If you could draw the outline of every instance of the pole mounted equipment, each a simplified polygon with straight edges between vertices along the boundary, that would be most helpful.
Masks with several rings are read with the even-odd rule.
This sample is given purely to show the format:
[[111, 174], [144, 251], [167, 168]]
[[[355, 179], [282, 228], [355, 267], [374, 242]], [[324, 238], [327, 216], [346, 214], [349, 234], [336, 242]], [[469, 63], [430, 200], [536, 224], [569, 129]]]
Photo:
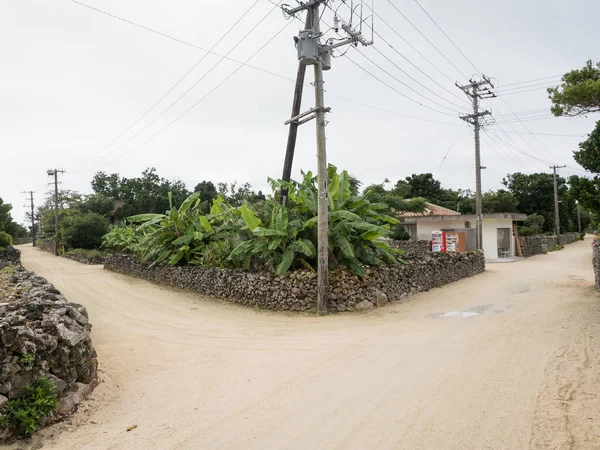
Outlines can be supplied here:
[[470, 124], [474, 127], [475, 151], [476, 179], [476, 206], [477, 224], [476, 228], [477, 234], [477, 249], [483, 249], [483, 212], [482, 195], [481, 172], [484, 168], [481, 164], [480, 145], [480, 131], [482, 124], [480, 119], [486, 116], [491, 116], [491, 111], [479, 111], [479, 101], [483, 99], [495, 98], [496, 94], [489, 89], [489, 87], [494, 88], [490, 78], [483, 75], [483, 80], [477, 82], [473, 77], [468, 85], [460, 85], [456, 82], [456, 86], [460, 89], [470, 98], [473, 108], [473, 114], [461, 115], [460, 118]]
[[[285, 5], [282, 8], [286, 16], [291, 17], [303, 11], [307, 12], [305, 27], [294, 39], [299, 65], [291, 117], [285, 124], [290, 126], [282, 179], [285, 183], [290, 181], [298, 126], [315, 119], [317, 143], [318, 227], [318, 285], [317, 314], [327, 313], [329, 287], [328, 270], [329, 259], [328, 228], [327, 165], [325, 128], [327, 124], [325, 114], [330, 112], [330, 108], [325, 106], [323, 72], [331, 69], [332, 54], [335, 49], [349, 45], [370, 45], [374, 42], [366, 40], [360, 30], [352, 27], [352, 20], [345, 22], [335, 12], [333, 29], [337, 33], [340, 29], [347, 35], [339, 40], [331, 38], [321, 42], [325, 34], [321, 32], [320, 25], [322, 14], [318, 13], [321, 5], [327, 7], [328, 0], [313, 0], [293, 8]], [[314, 65], [315, 106], [304, 112], [300, 112], [306, 66]], [[287, 201], [287, 190], [282, 188], [280, 194], [281, 203], [285, 205]], [[350, 12], [354, 15], [354, 9]]]

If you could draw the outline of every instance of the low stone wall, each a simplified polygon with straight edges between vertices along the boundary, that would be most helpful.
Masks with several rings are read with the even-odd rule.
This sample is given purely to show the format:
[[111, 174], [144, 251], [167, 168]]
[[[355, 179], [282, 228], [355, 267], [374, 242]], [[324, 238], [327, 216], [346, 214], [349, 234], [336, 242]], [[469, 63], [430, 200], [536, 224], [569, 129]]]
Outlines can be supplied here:
[[[9, 399], [18, 398], [28, 385], [44, 378], [52, 382], [58, 401], [54, 416], [45, 419], [46, 424], [58, 417], [73, 413], [79, 404], [97, 384], [97, 360], [90, 336], [91, 326], [86, 309], [82, 305], [68, 302], [53, 285], [46, 280], [25, 269], [10, 255], [8, 261], [5, 254], [0, 254], [0, 266], [5, 265], [0, 275], [0, 412]], [[4, 430], [0, 430], [0, 442], [13, 436], [19, 429], [13, 424], [9, 424]]]
[[595, 276], [595, 281], [596, 291], [600, 291], [600, 240], [595, 240], [593, 244], [593, 265]]
[[423, 257], [431, 252], [431, 245], [430, 241], [422, 240], [418, 241], [391, 241], [390, 244], [393, 248], [399, 249], [405, 252], [405, 255], [408, 257], [412, 256], [417, 257]]
[[564, 246], [579, 240], [579, 234], [577, 233], [560, 234], [560, 244], [555, 235], [551, 236], [538, 235], [534, 236], [522, 236], [519, 238], [524, 258], [547, 252], [558, 245]]
[[55, 243], [56, 242], [52, 239], [40, 239], [36, 242], [36, 246], [40, 249], [47, 252], [54, 253]]
[[13, 247], [9, 247], [3, 250], [0, 250], [0, 270], [7, 266], [20, 266], [20, 258], [21, 252]]
[[28, 237], [30, 238], [13, 238], [13, 245], [21, 245], [28, 244], [32, 243], [32, 238]]
[[67, 253], [63, 255], [65, 258], [70, 259], [83, 264], [92, 265], [99, 265], [103, 264], [105, 259], [104, 257], [96, 258], [89, 258], [85, 256], [76, 254], [71, 254]]
[[[177, 267], [167, 266], [150, 266], [126, 255], [112, 255], [105, 260], [104, 268], [116, 272], [137, 277], [159, 284], [188, 290], [245, 305], [272, 310], [295, 311], [314, 311], [316, 307], [317, 289], [317, 274], [307, 270], [295, 271], [280, 277], [269, 273], [252, 273], [236, 270], [190, 266]], [[351, 311], [367, 309], [384, 305], [388, 302], [402, 299], [411, 294], [429, 290], [483, 272], [485, 268], [485, 259], [482, 253], [473, 252], [468, 254], [454, 253], [432, 253], [422, 258], [410, 258], [407, 264], [397, 267], [384, 267], [369, 270], [365, 276], [359, 278], [343, 268], [330, 274], [330, 311]]]

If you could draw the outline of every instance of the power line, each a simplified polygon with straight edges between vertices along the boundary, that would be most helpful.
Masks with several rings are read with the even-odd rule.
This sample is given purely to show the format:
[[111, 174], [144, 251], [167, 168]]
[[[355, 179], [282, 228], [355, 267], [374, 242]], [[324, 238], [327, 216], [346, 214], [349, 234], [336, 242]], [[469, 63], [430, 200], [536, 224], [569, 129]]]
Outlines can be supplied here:
[[260, 67], [244, 63], [238, 60], [221, 54], [217, 52], [211, 51], [185, 40], [172, 36], [168, 34], [140, 24], [108, 12], [86, 4], [76, 0], [68, 0], [96, 12], [144, 30], [190, 47], [212, 54], [219, 57], [223, 57], [229, 61], [276, 77], [290, 81], [295, 81], [294, 79], [267, 70]]
[[462, 127], [458, 129], [456, 134], [451, 144], [445, 154], [442, 160], [438, 169], [441, 169], [455, 143], [459, 135], [462, 130]]
[[475, 70], [477, 73], [481, 73], [481, 72], [472, 62], [465, 54], [455, 43], [438, 24], [433, 18], [424, 8], [419, 2], [418, 0], [414, 0], [415, 2], [421, 9], [444, 35], [460, 53], [471, 65]]
[[[163, 128], [135, 147], [121, 155], [117, 160], [124, 157], [143, 146], [168, 129], [174, 124], [207, 98], [224, 84], [240, 70], [245, 64], [239, 66], [204, 96]], [[290, 21], [273, 36], [262, 46], [248, 58], [245, 62], [249, 61], [253, 58], [266, 47], [288, 27], [292, 22]], [[115, 160], [111, 162], [117, 161]]]
[[512, 91], [505, 93], [503, 92], [505, 91], [497, 91], [500, 96], [500, 94], [506, 96], [520, 94], [535, 91], [544, 90], [553, 86], [554, 85], [548, 85], [544, 87], [537, 87], [529, 89], [520, 90], [516, 91]]
[[419, 101], [412, 98], [398, 90], [375, 75], [356, 62], [348, 56], [346, 58], [352, 63], [362, 70], [370, 76], [382, 84], [400, 95], [417, 104], [421, 106], [441, 114], [452, 117], [456, 117], [455, 116], [444, 111], [439, 110], [424, 104]]
[[[366, 25], [373, 33], [376, 36], [386, 44], [396, 53], [427, 78], [443, 90], [451, 95], [455, 98], [467, 104], [469, 103], [462, 97], [460, 97], [437, 81], [419, 67], [403, 54], [379, 33], [368, 24]], [[389, 28], [401, 39], [437, 70], [452, 83], [454, 83], [452, 79], [450, 78], [424, 55], [420, 52], [402, 36], [390, 25], [370, 7], [365, 2], [364, 6], [371, 10], [372, 14], [385, 24]], [[331, 10], [335, 12], [331, 6], [327, 5]], [[350, 6], [345, 3], [344, 4], [350, 8]], [[440, 94], [434, 93], [436, 95]]]
[[[159, 119], [170, 110], [184, 97], [202, 81], [225, 60], [225, 57], [232, 53], [235, 49], [245, 41], [249, 35], [253, 33], [269, 16], [277, 7], [273, 7], [268, 13], [261, 18], [259, 22], [252, 27], [225, 55], [206, 72], [190, 87], [179, 97], [148, 124], [116, 148], [110, 152], [105, 156], [109, 156], [122, 148], [138, 136], [149, 128]], [[227, 32], [213, 47], [214, 48], [239, 22], [250, 10], [248, 10]], [[199, 64], [206, 55], [197, 63]], [[241, 64], [238, 68], [244, 67]], [[89, 165], [85, 167], [86, 169]]]
[[566, 134], [546, 133], [534, 133], [530, 132], [516, 131], [508, 130], [507, 132], [511, 133], [526, 134], [541, 136], [545, 136], [566, 137], [585, 137], [585, 135], [577, 134]]
[[558, 78], [559, 79], [559, 81], [562, 76], [563, 75], [554, 75], [552, 76], [539, 78], [518, 82], [510, 83], [502, 85], [502, 87], [512, 86], [516, 85], [527, 84], [533, 82], [550, 79], [554, 79]]
[[[459, 108], [463, 108], [463, 105], [459, 105], [448, 100], [424, 85], [405, 71], [388, 57], [377, 48], [378, 47], [373, 46], [374, 50], [381, 55], [388, 61], [413, 81], [431, 93], [435, 95], [439, 98], [454, 106]], [[411, 89], [418, 94], [424, 96], [422, 97], [427, 98], [422, 94], [415, 90]], [[436, 103], [440, 106], [444, 107], [446, 106]], [[428, 99], [428, 100], [433, 102], [432, 100]]]
[[393, 4], [391, 0], [386, 0], [406, 21], [439, 53], [449, 63], [465, 78], [468, 78], [450, 59], [431, 42], [410, 20]]
[[505, 93], [519, 90], [533, 88], [542, 86], [543, 87], [550, 87], [554, 85], [556, 83], [548, 82], [543, 82], [545, 83], [540, 83], [523, 86], [518, 86], [510, 88], [503, 87], [498, 89], [497, 92], [500, 92]]
[[[204, 60], [230, 33], [250, 12], [259, 2], [261, 0], [256, 0], [234, 23], [217, 41], [180, 79], [172, 86], [145, 112], [125, 130], [99, 151], [83, 160], [82, 164], [98, 155], [117, 141], [139, 123], [143, 119], [178, 86], [182, 83], [195, 68], [204, 61]], [[150, 123], [147, 127], [143, 129], [123, 144], [124, 145], [129, 142], [155, 122], [160, 116], [160, 115]], [[185, 96], [195, 85], [205, 77], [200, 79], [200, 80], [184, 93]], [[204, 76], [208, 75], [209, 71]], [[170, 106], [165, 112], [169, 110]], [[224, 57], [220, 60], [222, 61]]]

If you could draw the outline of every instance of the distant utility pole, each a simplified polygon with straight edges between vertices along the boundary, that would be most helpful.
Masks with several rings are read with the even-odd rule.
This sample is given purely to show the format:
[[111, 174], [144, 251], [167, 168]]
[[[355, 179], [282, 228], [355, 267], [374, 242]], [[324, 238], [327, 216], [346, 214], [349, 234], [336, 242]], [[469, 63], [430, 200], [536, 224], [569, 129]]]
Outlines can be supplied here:
[[580, 234], [582, 230], [581, 227], [581, 221], [580, 206], [579, 202], [577, 199], [576, 203], [578, 219], [578, 231]]
[[481, 126], [479, 118], [491, 114], [491, 111], [479, 111], [479, 99], [493, 98], [497, 96], [485, 85], [489, 85], [492, 89], [494, 87], [489, 78], [483, 75], [483, 80], [478, 82], [472, 79], [469, 84], [462, 86], [457, 83], [455, 84], [472, 100], [473, 110], [473, 114], [460, 116], [460, 118], [474, 126], [475, 148], [476, 190], [476, 208], [477, 222], [476, 226], [477, 234], [477, 249], [483, 249], [483, 216], [482, 197], [481, 170], [486, 168], [481, 166], [480, 145], [480, 137], [479, 133]]
[[34, 204], [34, 199], [33, 195], [36, 191], [24, 191], [21, 193], [25, 194], [29, 194], [29, 196], [28, 200], [30, 200], [31, 220], [31, 225], [32, 241], [34, 248], [36, 245], [36, 229], [35, 225]]
[[59, 244], [58, 231], [59, 218], [58, 213], [59, 206], [58, 199], [58, 174], [66, 172], [63, 170], [55, 169], [51, 169], [47, 171], [48, 176], [54, 176], [54, 188], [55, 192], [54, 196], [55, 210], [55, 225], [54, 253], [57, 257], [58, 255]]
[[564, 168], [567, 166], [565, 165], [559, 166], [555, 165], [549, 167], [553, 170], [554, 192], [555, 214], [555, 233], [557, 237], [557, 244], [559, 244], [560, 231], [559, 212], [558, 186], [557, 181], [557, 169]]
[[[314, 65], [315, 106], [307, 111], [300, 113], [302, 90], [298, 85], [303, 71], [299, 70], [295, 92], [292, 118], [284, 123], [291, 126], [285, 162], [283, 180], [290, 181], [296, 135], [298, 126], [316, 118], [317, 155], [318, 165], [317, 175], [318, 185], [318, 285], [317, 314], [325, 314], [327, 310], [329, 284], [328, 279], [329, 249], [328, 244], [328, 209], [327, 186], [327, 159], [326, 155], [325, 114], [331, 110], [325, 106], [323, 71], [331, 69], [332, 50], [343, 46], [361, 44], [365, 46], [371, 45], [373, 41], [367, 41], [362, 35], [361, 31], [352, 27], [352, 17], [349, 23], [340, 20], [336, 14], [334, 18], [334, 30], [338, 33], [341, 24], [341, 28], [346, 34], [346, 38], [334, 40], [329, 38], [323, 45], [321, 41], [320, 20], [319, 8], [321, 4], [327, 5], [328, 0], [313, 0], [293, 8], [282, 6], [284, 13], [290, 17], [307, 10], [306, 26], [295, 39], [300, 65]], [[286, 202], [287, 192], [281, 192], [282, 203]]]

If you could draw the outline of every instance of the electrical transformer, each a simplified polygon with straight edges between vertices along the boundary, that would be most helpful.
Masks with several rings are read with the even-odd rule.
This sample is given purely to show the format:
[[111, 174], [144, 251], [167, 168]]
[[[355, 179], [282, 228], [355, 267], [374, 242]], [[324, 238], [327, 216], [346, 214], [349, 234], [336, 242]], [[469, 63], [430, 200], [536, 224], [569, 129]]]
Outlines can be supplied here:
[[298, 58], [303, 64], [308, 65], [314, 65], [319, 57], [319, 45], [318, 40], [314, 38], [312, 30], [305, 30], [300, 32], [297, 42]]
[[331, 69], [331, 50], [327, 47], [320, 46], [320, 57], [322, 64], [322, 68], [325, 72], [326, 71]]

